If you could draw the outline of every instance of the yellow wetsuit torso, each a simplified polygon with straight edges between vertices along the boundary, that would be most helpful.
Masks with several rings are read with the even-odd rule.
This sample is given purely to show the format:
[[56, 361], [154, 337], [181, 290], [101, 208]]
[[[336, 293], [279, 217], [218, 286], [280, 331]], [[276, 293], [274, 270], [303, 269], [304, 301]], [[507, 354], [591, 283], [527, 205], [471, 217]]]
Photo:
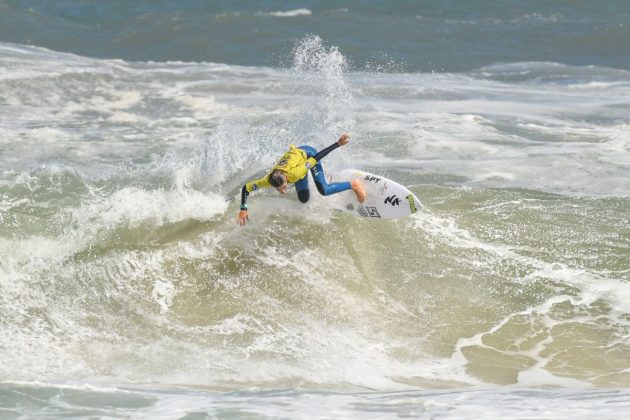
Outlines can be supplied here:
[[289, 184], [294, 183], [306, 176], [310, 168], [316, 165], [317, 161], [312, 157], [308, 157], [306, 152], [303, 150], [291, 145], [290, 148], [271, 169], [268, 174], [259, 179], [249, 182], [245, 186], [247, 192], [251, 192], [260, 188], [265, 188], [270, 186], [269, 180], [268, 178], [269, 174], [275, 170], [280, 170], [285, 173]]

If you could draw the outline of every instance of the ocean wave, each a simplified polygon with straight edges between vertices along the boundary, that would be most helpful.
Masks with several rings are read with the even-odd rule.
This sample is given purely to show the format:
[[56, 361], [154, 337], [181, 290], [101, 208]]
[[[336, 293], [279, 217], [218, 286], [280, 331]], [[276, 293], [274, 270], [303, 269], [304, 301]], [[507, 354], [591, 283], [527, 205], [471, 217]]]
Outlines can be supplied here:
[[312, 11], [306, 8], [301, 8], [297, 9], [284, 11], [280, 11], [270, 12], [265, 13], [265, 15], [279, 17], [290, 17], [305, 16], [312, 15]]
[[[500, 64], [460, 73], [386, 73], [354, 71], [340, 48], [313, 34], [294, 43], [288, 69], [208, 63], [104, 60], [16, 45], [5, 46], [0, 61], [14, 76], [0, 80], [3, 120], [0, 127], [0, 298], [2, 377], [17, 380], [97, 380], [238, 390], [247, 387], [356, 391], [502, 385], [627, 386], [628, 320], [628, 236], [627, 138], [628, 92], [623, 87], [628, 74], [613, 69], [526, 62]], [[299, 203], [293, 191], [282, 197], [272, 190], [249, 197], [250, 224], [242, 228], [235, 224], [241, 185], [269, 168], [289, 144], [330, 145], [346, 130], [352, 142], [326, 157], [324, 171], [356, 166], [406, 184], [426, 205], [422, 212], [398, 221], [364, 220], [331, 210], [313, 187], [310, 203]]]

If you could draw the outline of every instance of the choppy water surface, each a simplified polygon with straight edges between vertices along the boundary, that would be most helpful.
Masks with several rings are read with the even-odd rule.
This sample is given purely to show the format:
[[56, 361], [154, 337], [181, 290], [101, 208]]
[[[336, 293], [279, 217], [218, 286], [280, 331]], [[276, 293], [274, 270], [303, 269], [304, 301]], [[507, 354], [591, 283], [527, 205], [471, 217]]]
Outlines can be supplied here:
[[[351, 64], [339, 48], [312, 34], [293, 43], [282, 67], [202, 62], [166, 62], [95, 58], [0, 41], [0, 303], [0, 416], [219, 417], [375, 418], [401, 416], [470, 417], [617, 418], [630, 407], [630, 135], [630, 72], [621, 68], [562, 64], [556, 61], [490, 63], [461, 72], [433, 73], [386, 71]], [[264, 192], [250, 197], [250, 225], [236, 227], [237, 201], [227, 201], [245, 181], [271, 165], [288, 143], [327, 146], [346, 130], [352, 134], [351, 144], [326, 157], [324, 168], [358, 167], [393, 178], [408, 186], [424, 203], [424, 211], [397, 221], [367, 221], [333, 211], [317, 193], [306, 206], [293, 197]], [[9, 9], [21, 2], [4, 2], [0, 6]]]

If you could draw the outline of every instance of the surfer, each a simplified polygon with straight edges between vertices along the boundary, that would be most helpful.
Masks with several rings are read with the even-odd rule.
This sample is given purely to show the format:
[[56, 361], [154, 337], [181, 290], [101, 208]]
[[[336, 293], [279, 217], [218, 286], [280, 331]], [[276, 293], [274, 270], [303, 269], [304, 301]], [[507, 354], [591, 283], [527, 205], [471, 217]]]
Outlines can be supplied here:
[[296, 147], [291, 145], [289, 149], [272, 168], [270, 173], [257, 180], [246, 183], [242, 189], [240, 211], [237, 218], [237, 223], [242, 226], [246, 224], [249, 219], [247, 204], [247, 196], [253, 191], [272, 186], [281, 194], [285, 194], [289, 183], [295, 183], [298, 198], [302, 203], [306, 203], [310, 196], [307, 173], [309, 168], [319, 193], [326, 196], [351, 189], [355, 192], [357, 199], [360, 203], [365, 202], [366, 194], [364, 188], [358, 178], [348, 182], [327, 183], [320, 160], [333, 150], [349, 142], [349, 134], [343, 133], [338, 141], [318, 152], [313, 147], [306, 145]]

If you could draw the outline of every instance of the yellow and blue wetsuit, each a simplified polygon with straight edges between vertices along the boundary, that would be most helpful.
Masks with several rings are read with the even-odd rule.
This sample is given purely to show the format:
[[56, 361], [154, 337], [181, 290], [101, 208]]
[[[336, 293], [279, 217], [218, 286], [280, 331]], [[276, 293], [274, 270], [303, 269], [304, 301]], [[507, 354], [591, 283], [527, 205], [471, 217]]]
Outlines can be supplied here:
[[[291, 145], [289, 151], [287, 151], [271, 169], [270, 173], [276, 170], [280, 170], [286, 174], [287, 179], [287, 183], [295, 183], [296, 188], [299, 200], [304, 203], [308, 201], [310, 196], [307, 173], [310, 168], [310, 170], [318, 190], [322, 195], [328, 195], [351, 189], [351, 182], [345, 182], [327, 183], [320, 160], [333, 150], [340, 146], [336, 142], [326, 148], [318, 152], [311, 146], [305, 145], [297, 147]], [[269, 173], [261, 178], [247, 183], [243, 186], [241, 196], [241, 210], [247, 209], [247, 196], [253, 191], [270, 186], [269, 179]]]

